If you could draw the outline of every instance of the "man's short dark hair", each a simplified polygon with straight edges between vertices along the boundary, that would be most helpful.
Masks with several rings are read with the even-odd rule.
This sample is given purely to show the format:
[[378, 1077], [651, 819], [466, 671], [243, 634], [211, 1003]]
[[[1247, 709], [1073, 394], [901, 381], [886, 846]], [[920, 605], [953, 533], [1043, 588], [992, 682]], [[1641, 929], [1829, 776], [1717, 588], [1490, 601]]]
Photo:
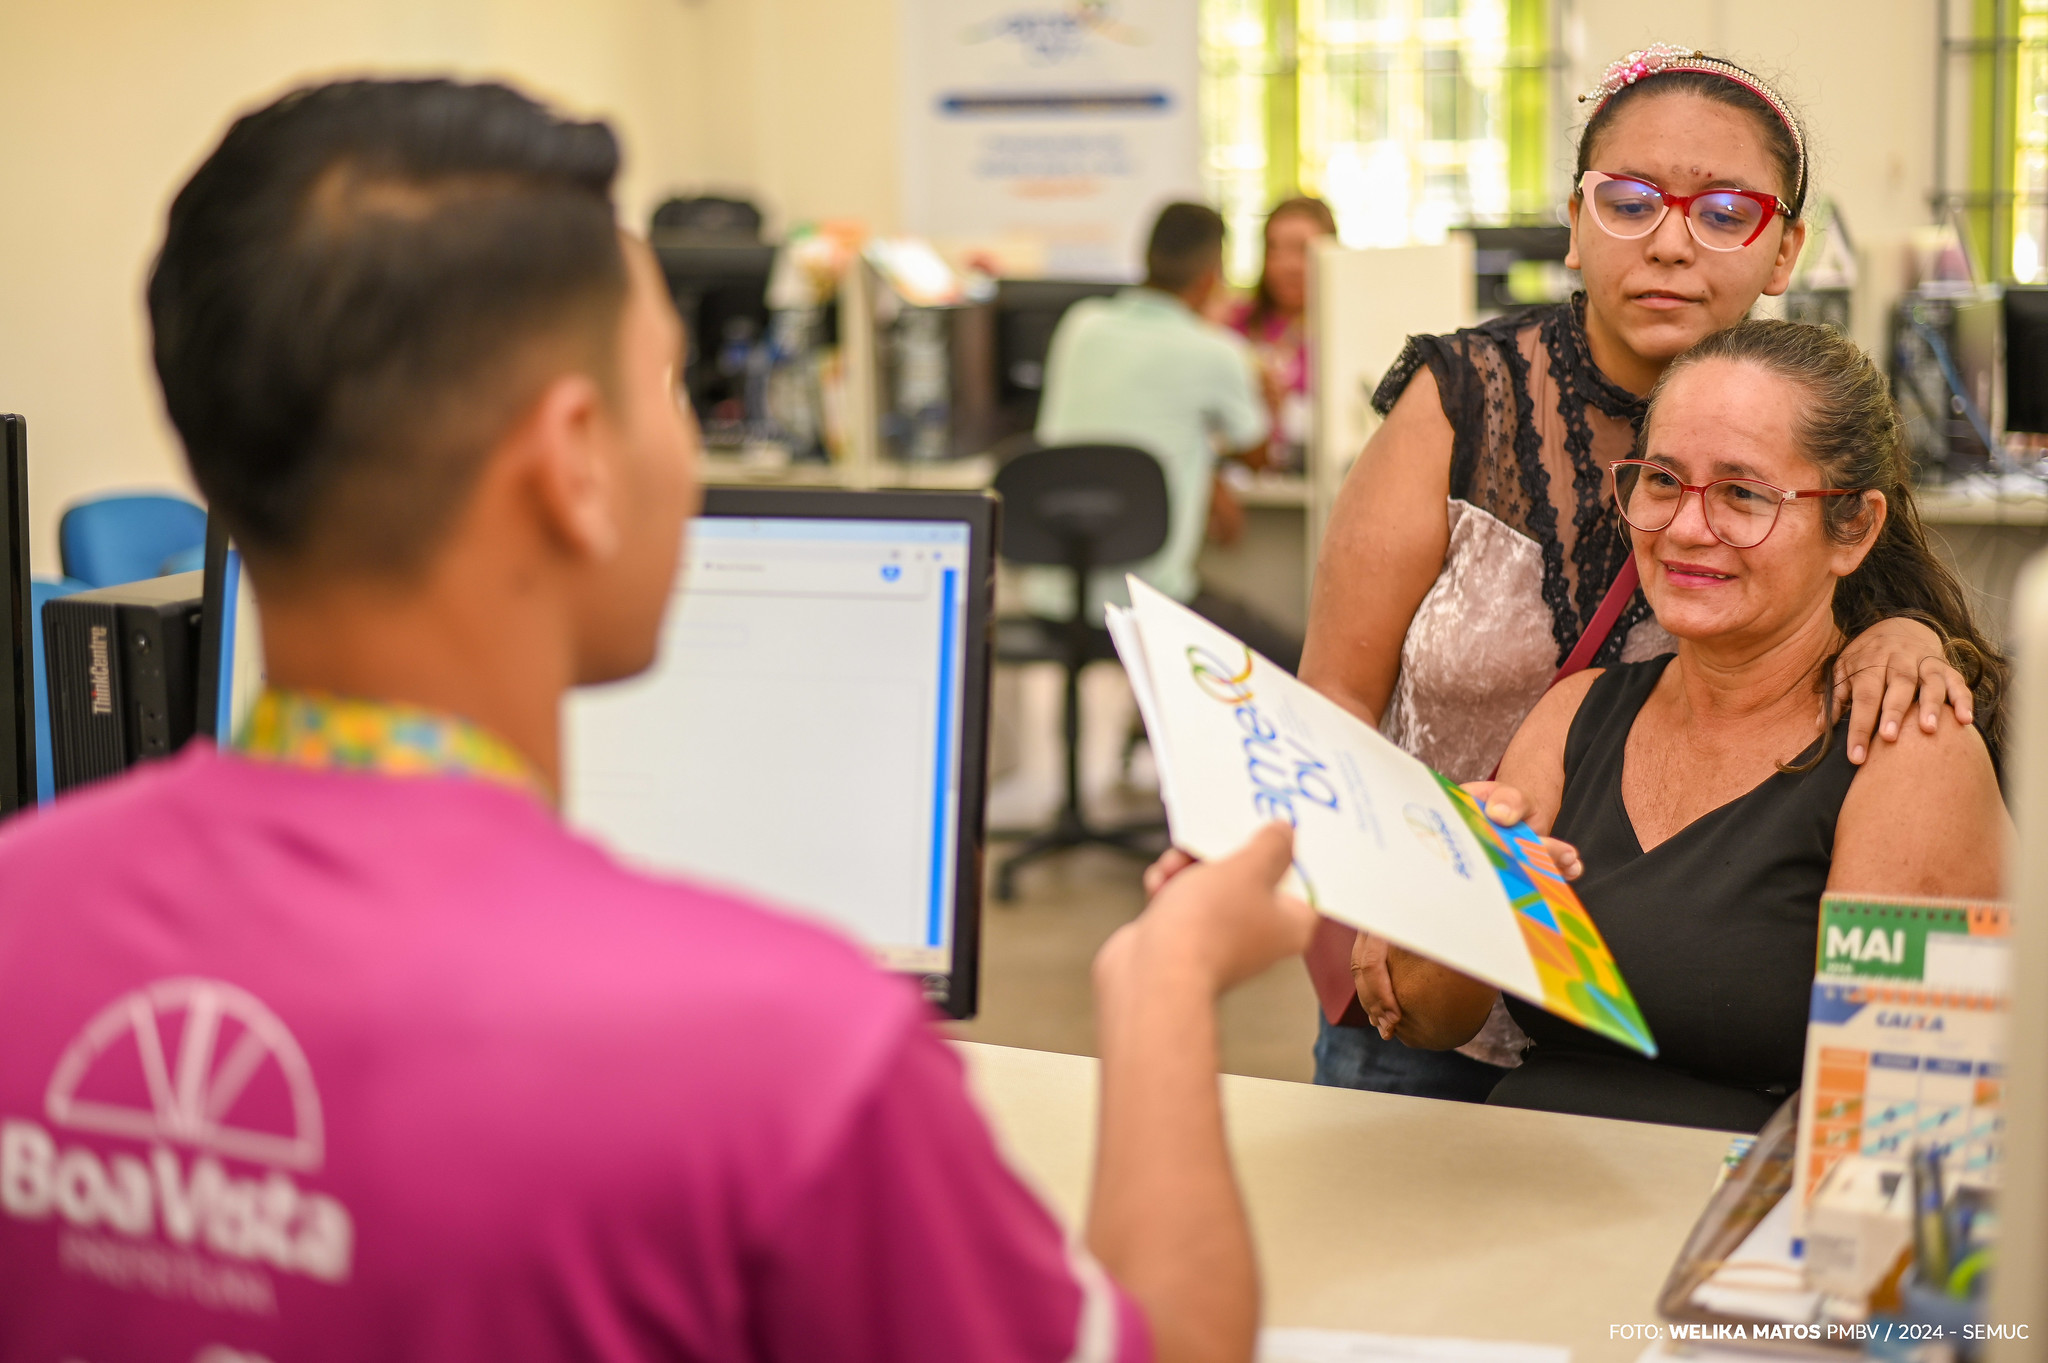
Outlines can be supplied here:
[[1193, 285], [1205, 271], [1220, 265], [1226, 223], [1216, 211], [1204, 205], [1183, 202], [1168, 204], [1160, 213], [1150, 235], [1146, 258], [1148, 285], [1178, 294]]
[[197, 483], [252, 561], [304, 562], [387, 574], [416, 568], [466, 497], [490, 447], [547, 378], [526, 356], [551, 341], [608, 383], [627, 278], [610, 195], [620, 158], [617, 140], [605, 124], [570, 122], [504, 85], [417, 80], [343, 82], [298, 90], [239, 119], [175, 198], [148, 290], [157, 372]]

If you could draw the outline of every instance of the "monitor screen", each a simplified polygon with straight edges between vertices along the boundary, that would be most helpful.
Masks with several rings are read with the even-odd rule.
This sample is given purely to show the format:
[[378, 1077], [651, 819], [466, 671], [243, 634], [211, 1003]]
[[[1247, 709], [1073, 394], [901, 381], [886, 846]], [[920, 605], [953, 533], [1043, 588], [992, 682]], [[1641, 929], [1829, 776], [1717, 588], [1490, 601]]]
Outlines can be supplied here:
[[982, 770], [986, 728], [986, 617], [994, 507], [983, 495], [713, 490], [690, 531], [685, 564], [654, 668], [633, 680], [578, 693], [569, 705], [565, 771], [568, 817], [632, 862], [732, 887], [769, 903], [825, 920], [865, 944], [883, 966], [921, 976], [933, 1000], [960, 1017], [972, 1011], [979, 916]]
[[209, 521], [206, 553], [199, 677], [197, 731], [214, 736], [222, 747], [229, 744], [266, 683], [259, 616], [242, 558], [216, 520]]

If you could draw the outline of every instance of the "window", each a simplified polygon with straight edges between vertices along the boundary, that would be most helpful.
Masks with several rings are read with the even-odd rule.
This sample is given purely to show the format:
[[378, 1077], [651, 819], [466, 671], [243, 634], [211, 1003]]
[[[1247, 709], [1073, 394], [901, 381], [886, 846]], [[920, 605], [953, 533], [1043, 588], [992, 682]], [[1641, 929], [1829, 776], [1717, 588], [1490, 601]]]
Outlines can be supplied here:
[[1557, 76], [1548, 0], [1201, 0], [1205, 187], [1232, 227], [1231, 277], [1247, 282], [1257, 271], [1262, 218], [1274, 201], [1299, 191], [1331, 202], [1343, 241], [1358, 246], [1438, 240], [1451, 225], [1551, 221], [1557, 199], [1552, 131]]
[[1941, 0], [1939, 20], [1943, 41], [1937, 69], [1936, 206], [1967, 238], [1971, 260], [1986, 282], [2048, 283], [2048, 0]]
[[2016, 190], [2011, 258], [2011, 278], [2024, 283], [2048, 283], [2048, 0], [2021, 0], [2016, 25], [2015, 79], [2016, 103], [2013, 121], [2012, 182]]

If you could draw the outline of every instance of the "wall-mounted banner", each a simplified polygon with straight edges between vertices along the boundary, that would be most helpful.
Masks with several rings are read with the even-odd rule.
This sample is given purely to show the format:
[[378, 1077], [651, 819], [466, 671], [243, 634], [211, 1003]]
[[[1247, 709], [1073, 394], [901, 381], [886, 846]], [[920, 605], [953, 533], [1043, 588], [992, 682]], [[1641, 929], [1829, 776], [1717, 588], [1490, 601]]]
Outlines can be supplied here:
[[1048, 276], [1136, 277], [1145, 232], [1158, 206], [1174, 198], [1198, 198], [1197, 21], [1195, 0], [904, 0], [904, 219], [909, 230], [947, 243], [972, 243], [1032, 251]]

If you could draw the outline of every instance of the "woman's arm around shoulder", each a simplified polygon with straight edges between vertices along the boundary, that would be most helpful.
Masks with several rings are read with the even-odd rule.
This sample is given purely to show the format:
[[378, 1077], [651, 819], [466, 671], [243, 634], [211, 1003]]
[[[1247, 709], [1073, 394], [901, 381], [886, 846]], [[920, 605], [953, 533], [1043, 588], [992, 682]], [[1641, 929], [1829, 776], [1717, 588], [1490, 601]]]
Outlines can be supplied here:
[[1979, 733], [1944, 706], [1932, 734], [1916, 724], [1903, 724], [1896, 743], [1875, 744], [1852, 782], [1838, 818], [1828, 885], [1831, 890], [1879, 895], [1986, 899], [2001, 897], [2004, 861], [2014, 830], [1999, 791], [1989, 753]]
[[1324, 536], [1314, 580], [1301, 679], [1376, 726], [1393, 691], [1403, 642], [1418, 607], [1441, 571], [1449, 544], [1448, 506], [1453, 432], [1431, 372], [1419, 368], [1344, 480]]

